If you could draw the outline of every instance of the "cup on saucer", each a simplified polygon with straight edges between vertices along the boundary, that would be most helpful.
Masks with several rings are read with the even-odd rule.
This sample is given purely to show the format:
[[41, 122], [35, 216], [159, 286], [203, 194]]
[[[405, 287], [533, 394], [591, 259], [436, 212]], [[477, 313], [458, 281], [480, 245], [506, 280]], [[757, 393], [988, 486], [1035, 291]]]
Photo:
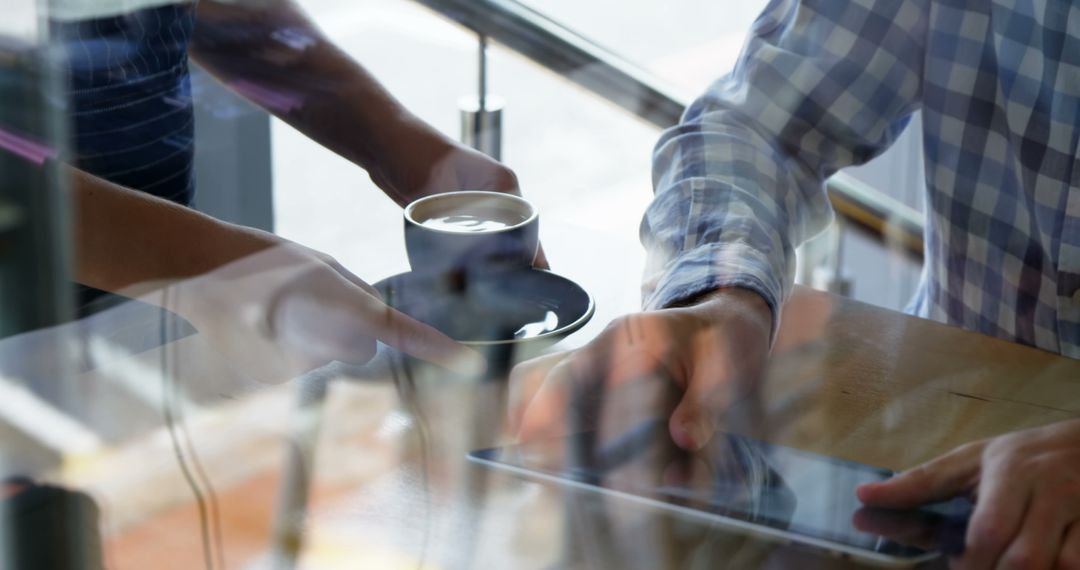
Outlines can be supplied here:
[[493, 380], [508, 372], [515, 363], [536, 356], [589, 321], [594, 313], [594, 300], [583, 288], [567, 278], [532, 267], [539, 245], [539, 214], [530, 202], [514, 195], [477, 191], [464, 191], [426, 197], [409, 204], [404, 211], [406, 249], [412, 271], [385, 279], [374, 285], [389, 306], [432, 326], [457, 341], [483, 354], [489, 363], [488, 377]]
[[428, 274], [451, 274], [457, 272], [498, 272], [531, 268], [539, 246], [539, 216], [536, 208], [524, 198], [508, 194], [480, 191], [462, 191], [429, 196], [415, 201], [406, 207], [404, 213], [406, 250], [413, 272]]

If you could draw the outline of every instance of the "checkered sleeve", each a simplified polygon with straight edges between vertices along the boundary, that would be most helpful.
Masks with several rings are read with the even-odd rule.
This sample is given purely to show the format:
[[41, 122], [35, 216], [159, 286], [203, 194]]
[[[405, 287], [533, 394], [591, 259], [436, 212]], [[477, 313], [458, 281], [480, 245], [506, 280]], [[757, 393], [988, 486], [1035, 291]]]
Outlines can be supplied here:
[[761, 294], [776, 314], [794, 284], [794, 248], [826, 227], [833, 217], [823, 181], [842, 167], [863, 163], [884, 151], [904, 128], [919, 102], [928, 0], [773, 0], [755, 23], [734, 72], [717, 82], [689, 108], [680, 124], [664, 132], [654, 153], [654, 186], [657, 193], [642, 222], [641, 237], [649, 255], [644, 288], [645, 308], [671, 307], [719, 287], [745, 287]]

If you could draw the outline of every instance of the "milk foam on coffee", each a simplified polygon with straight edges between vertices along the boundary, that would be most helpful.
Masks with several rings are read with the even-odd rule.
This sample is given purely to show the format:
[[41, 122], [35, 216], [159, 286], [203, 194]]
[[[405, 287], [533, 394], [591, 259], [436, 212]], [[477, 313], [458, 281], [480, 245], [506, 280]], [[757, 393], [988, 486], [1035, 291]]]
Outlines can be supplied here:
[[432, 217], [422, 222], [422, 226], [437, 230], [458, 233], [477, 233], [497, 231], [515, 226], [525, 221], [526, 217], [515, 212], [496, 209], [488, 209], [474, 213], [454, 213], [447, 215]]

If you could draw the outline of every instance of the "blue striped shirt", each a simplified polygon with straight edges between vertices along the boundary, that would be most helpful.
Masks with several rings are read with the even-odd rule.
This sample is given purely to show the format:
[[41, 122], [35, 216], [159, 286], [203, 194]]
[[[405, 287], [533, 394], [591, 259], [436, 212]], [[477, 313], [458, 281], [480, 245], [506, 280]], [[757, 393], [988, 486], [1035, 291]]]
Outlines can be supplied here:
[[64, 50], [64, 65], [70, 91], [69, 107], [73, 133], [67, 161], [85, 171], [117, 184], [187, 205], [191, 203], [194, 194], [193, 171], [194, 120], [187, 51], [195, 20], [194, 4], [175, 4], [139, 10], [122, 15], [71, 21], [55, 21], [52, 25], [53, 38]]
[[792, 290], [795, 247], [830, 224], [833, 215], [822, 182], [841, 168], [866, 162], [883, 152], [905, 128], [914, 112], [921, 110], [926, 162], [926, 259], [922, 282], [910, 310], [921, 316], [1074, 357], [1080, 356], [1080, 4], [1067, 0], [773, 0], [755, 23], [737, 66], [688, 109], [681, 124], [665, 132], [654, 155], [655, 198], [642, 221], [642, 238], [650, 254], [645, 303], [650, 308], [669, 306], [720, 286], [742, 286], [760, 293], [776, 311]]

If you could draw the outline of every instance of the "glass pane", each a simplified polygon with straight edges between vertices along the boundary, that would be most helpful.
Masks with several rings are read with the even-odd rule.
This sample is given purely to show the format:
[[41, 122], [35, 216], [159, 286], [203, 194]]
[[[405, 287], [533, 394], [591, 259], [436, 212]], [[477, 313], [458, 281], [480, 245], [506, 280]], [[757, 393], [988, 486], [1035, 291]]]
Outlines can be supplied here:
[[[654, 202], [652, 160], [660, 128], [500, 43], [487, 48], [488, 108], [472, 109], [480, 81], [478, 35], [413, 0], [121, 0], [15, 0], [0, 23], [0, 567], [22, 570], [244, 568], [829, 568], [857, 563], [912, 566], [962, 544], [973, 488], [949, 489], [956, 500], [882, 512], [855, 490], [971, 442], [1026, 429], [1024, 439], [962, 448], [970, 471], [999, 446], [1014, 458], [1031, 440], [1050, 447], [1048, 482], [1075, 464], [1080, 371], [1070, 326], [1077, 304], [1071, 195], [1055, 186], [1060, 212], [1040, 193], [1038, 216], [1056, 216], [1053, 254], [1038, 258], [1047, 299], [1036, 311], [965, 283], [941, 311], [991, 307], [1017, 330], [988, 330], [990, 320], [937, 315], [951, 326], [895, 312], [917, 287], [919, 264], [854, 228], [851, 214], [800, 253], [800, 279], [823, 289], [854, 282], [846, 297], [799, 287], [773, 311], [756, 288], [794, 268], [769, 266], [753, 277], [746, 263], [776, 252], [750, 246], [770, 213], [746, 204], [735, 222], [697, 228], [684, 214], [722, 211], [740, 189], [692, 172], [684, 195], [644, 214]], [[532, 1], [530, 5], [622, 54], [692, 97], [730, 69], [761, 3]], [[890, 155], [852, 173], [911, 205], [923, 195], [920, 132], [913, 128]], [[695, 261], [648, 273], [641, 234], [668, 230], [674, 247], [701, 252]], [[1001, 223], [969, 242], [977, 254], [928, 259], [978, 268]], [[642, 295], [660, 279], [679, 293], [661, 308], [642, 311]], [[459, 141], [500, 141], [501, 163]], [[712, 279], [742, 262], [741, 282]]]

